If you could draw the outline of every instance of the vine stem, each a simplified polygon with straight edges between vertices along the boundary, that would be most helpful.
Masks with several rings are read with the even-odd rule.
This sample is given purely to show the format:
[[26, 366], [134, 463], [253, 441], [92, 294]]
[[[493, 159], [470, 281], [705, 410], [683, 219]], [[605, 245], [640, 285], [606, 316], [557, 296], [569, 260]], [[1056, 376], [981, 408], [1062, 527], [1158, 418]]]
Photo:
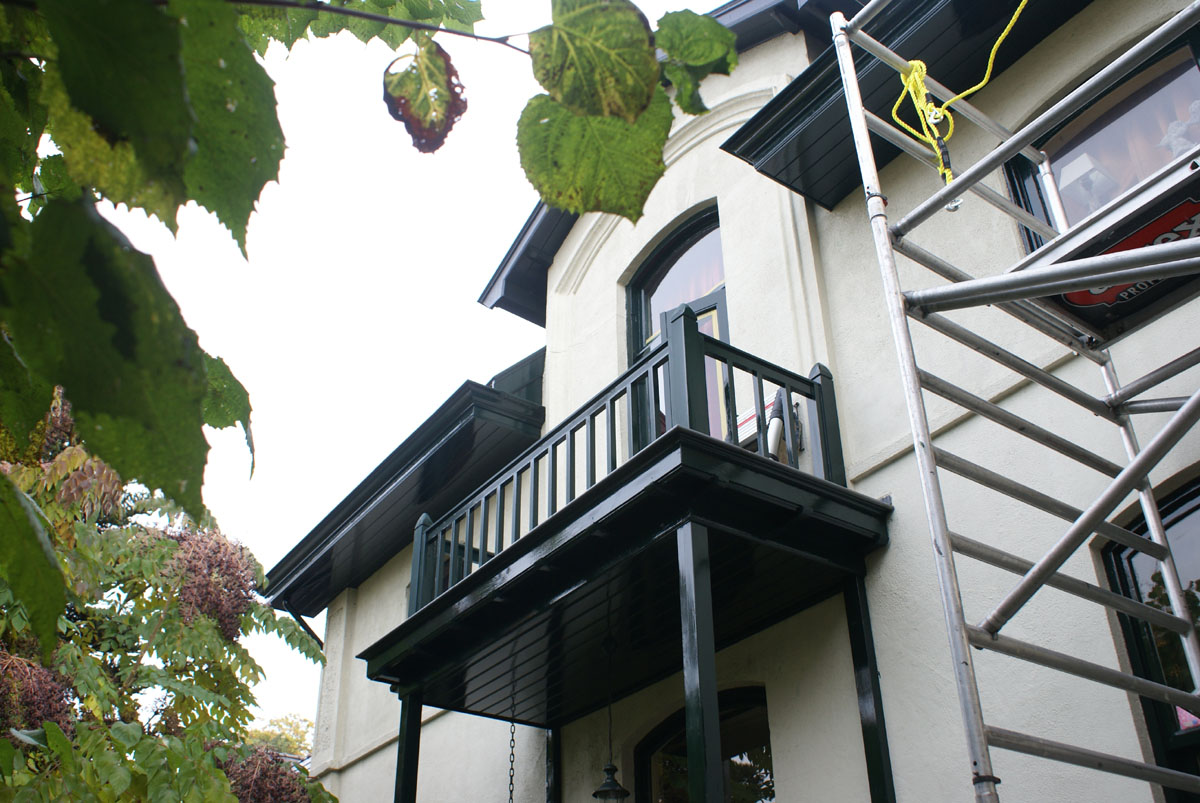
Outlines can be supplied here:
[[326, 2], [304, 2], [304, 0], [230, 0], [234, 5], [244, 5], [291, 8], [344, 15], [421, 31], [438, 32], [502, 45], [525, 55], [530, 55], [529, 51], [509, 42], [510, 36], [492, 37], [414, 21], [395, 18], [380, 14], [332, 5]]

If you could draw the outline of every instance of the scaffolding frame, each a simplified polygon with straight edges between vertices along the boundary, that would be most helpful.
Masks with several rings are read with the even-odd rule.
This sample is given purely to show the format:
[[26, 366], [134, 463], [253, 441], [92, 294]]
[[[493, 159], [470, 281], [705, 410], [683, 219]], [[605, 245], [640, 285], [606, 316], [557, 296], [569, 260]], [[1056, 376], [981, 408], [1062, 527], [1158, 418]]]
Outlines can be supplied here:
[[[1050, 241], [1071, 229], [1048, 159], [1033, 144], [1200, 21], [1200, 0], [1191, 4], [1029, 123], [1013, 133], [967, 101], [956, 102], [955, 111], [999, 140], [999, 145], [890, 226], [870, 135], [874, 133], [907, 155], [936, 168], [934, 152], [864, 108], [851, 48], [853, 44], [896, 71], [906, 70], [909, 62], [862, 30], [892, 0], [871, 0], [849, 21], [838, 11], [830, 20], [902, 382], [934, 554], [976, 802], [999, 803], [990, 750], [1000, 748], [1100, 770], [1190, 792], [1200, 792], [1199, 776], [985, 724], [971, 648], [993, 651], [1200, 713], [1200, 696], [1000, 634], [1003, 627], [1041, 587], [1050, 586], [1179, 635], [1189, 670], [1200, 688], [1200, 647], [1149, 479], [1149, 473], [1200, 418], [1200, 389], [1188, 398], [1141, 399], [1137, 397], [1200, 362], [1200, 347], [1121, 385], [1109, 354], [1084, 330], [1039, 299], [1044, 296], [1104, 285], [1200, 273], [1200, 237], [1085, 258], [1039, 259], [1041, 249], [1000, 275], [976, 278], [904, 237], [968, 190]], [[1075, 403], [1084, 413], [1112, 422], [1119, 431], [1129, 462], [1123, 467], [918, 367], [909, 321], [914, 320]], [[925, 390], [1112, 478], [1105, 490], [1083, 511], [936, 446], [925, 409]], [[1060, 539], [1035, 563], [951, 531], [938, 471], [951, 472], [1070, 522]], [[1109, 395], [1099, 399], [938, 313], [945, 310], [992, 305], [1098, 365]], [[1058, 571], [1094, 533], [1158, 560], [1172, 611], [1166, 612]], [[1021, 576], [1013, 588], [978, 625], [966, 622], [955, 561], [956, 553]], [[979, 182], [1019, 156], [1031, 161], [1048, 204], [1048, 224]], [[905, 291], [900, 285], [897, 252], [951, 282], [927, 289]], [[1149, 539], [1108, 522], [1108, 517], [1130, 493], [1137, 493]], [[1171, 418], [1144, 447], [1140, 447], [1129, 416], [1149, 412], [1172, 412]], [[930, 77], [927, 88], [943, 102], [955, 94]]]

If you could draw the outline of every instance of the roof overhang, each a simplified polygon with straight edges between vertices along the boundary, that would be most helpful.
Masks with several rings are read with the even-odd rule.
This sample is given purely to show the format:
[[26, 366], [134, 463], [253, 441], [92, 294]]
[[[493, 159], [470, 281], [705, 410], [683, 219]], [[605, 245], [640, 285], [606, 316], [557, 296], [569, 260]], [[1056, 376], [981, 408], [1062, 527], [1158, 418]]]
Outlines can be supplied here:
[[468, 380], [459, 389], [268, 572], [266, 596], [271, 605], [306, 617], [318, 614], [341, 591], [358, 585], [410, 543], [417, 519], [426, 512], [436, 519], [538, 438], [545, 411], [540, 405]]
[[[793, 81], [726, 141], [722, 149], [750, 163], [755, 169], [829, 210], [862, 184], [835, 54], [828, 47]], [[958, 92], [985, 75], [990, 49], [1010, 19], [1019, 1], [983, 2], [976, 0], [896, 0], [866, 26], [864, 31], [904, 57], [924, 60], [930, 75]], [[1007, 68], [1088, 4], [1090, 0], [1060, 0], [1023, 13], [998, 52], [993, 77]], [[855, 64], [866, 109], [887, 120], [902, 86], [894, 70], [855, 47]], [[900, 150], [873, 135], [874, 154], [880, 168], [890, 162]]]
[[[539, 201], [488, 283], [478, 301], [486, 307], [504, 309], [539, 326], [544, 326], [546, 318], [546, 274], [558, 250], [577, 219], [577, 215], [549, 207]], [[732, 0], [709, 13], [737, 35], [737, 51], [742, 52], [782, 34], [805, 31], [819, 38], [828, 39], [828, 16], [835, 8], [850, 13], [862, 5], [858, 0]]]

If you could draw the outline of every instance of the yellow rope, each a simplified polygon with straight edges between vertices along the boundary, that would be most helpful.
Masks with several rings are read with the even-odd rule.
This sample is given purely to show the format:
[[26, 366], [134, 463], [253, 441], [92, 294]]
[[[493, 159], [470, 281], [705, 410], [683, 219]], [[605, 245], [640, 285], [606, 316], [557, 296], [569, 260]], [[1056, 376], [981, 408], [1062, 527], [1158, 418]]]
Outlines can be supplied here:
[[[923, 61], [915, 60], [909, 62], [909, 69], [901, 73], [903, 87], [892, 110], [892, 117], [895, 122], [915, 138], [929, 146], [937, 156], [939, 173], [947, 184], [953, 180], [947, 143], [954, 131], [954, 118], [948, 109], [952, 104], [982, 89], [990, 80], [994, 67], [995, 57], [1001, 45], [1014, 26], [1029, 0], [1022, 0], [1010, 20], [992, 47], [984, 77], [978, 84], [956, 95], [938, 107], [926, 86], [927, 67]], [[906, 95], [911, 98], [922, 128], [919, 132], [899, 118], [899, 109]], [[948, 127], [944, 136], [938, 131], [938, 126], [944, 119]]]

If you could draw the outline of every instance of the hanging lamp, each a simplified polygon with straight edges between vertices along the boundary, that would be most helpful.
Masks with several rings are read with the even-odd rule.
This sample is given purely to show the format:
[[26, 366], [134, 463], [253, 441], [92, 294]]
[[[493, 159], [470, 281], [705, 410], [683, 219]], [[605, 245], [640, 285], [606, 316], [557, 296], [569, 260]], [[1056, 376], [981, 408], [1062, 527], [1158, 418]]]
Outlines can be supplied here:
[[608, 658], [608, 668], [606, 680], [607, 690], [608, 744], [608, 761], [602, 769], [605, 777], [602, 783], [592, 794], [594, 798], [604, 801], [619, 801], [629, 797], [631, 793], [616, 780], [618, 770], [613, 762], [612, 735], [612, 695], [613, 657], [615, 650], [615, 643], [611, 634], [611, 585], [606, 585], [606, 634], [601, 646]]

